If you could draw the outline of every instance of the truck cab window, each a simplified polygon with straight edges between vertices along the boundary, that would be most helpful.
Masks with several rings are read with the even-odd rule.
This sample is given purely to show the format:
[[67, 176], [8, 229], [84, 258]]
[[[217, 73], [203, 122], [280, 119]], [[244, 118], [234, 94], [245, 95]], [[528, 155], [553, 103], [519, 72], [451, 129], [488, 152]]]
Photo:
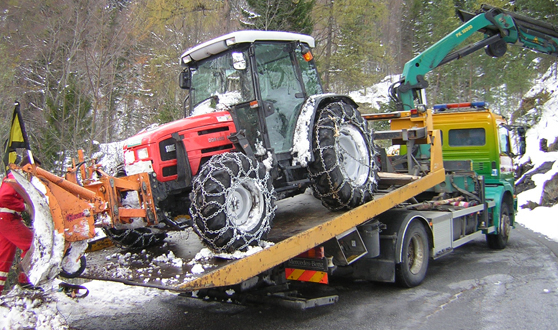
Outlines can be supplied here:
[[468, 129], [453, 129], [449, 130], [448, 135], [448, 142], [449, 146], [453, 147], [472, 146], [481, 146], [485, 145], [486, 141], [486, 136], [484, 128], [470, 128]]

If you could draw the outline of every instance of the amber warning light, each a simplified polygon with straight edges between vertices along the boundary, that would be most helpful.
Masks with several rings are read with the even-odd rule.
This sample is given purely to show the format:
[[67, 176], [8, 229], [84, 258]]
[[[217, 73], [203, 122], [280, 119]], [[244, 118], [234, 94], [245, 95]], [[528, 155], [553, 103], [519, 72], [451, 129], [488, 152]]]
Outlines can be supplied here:
[[313, 56], [309, 48], [305, 47], [303, 47], [302, 50], [302, 55], [305, 61], [308, 62], [312, 60], [313, 58]]

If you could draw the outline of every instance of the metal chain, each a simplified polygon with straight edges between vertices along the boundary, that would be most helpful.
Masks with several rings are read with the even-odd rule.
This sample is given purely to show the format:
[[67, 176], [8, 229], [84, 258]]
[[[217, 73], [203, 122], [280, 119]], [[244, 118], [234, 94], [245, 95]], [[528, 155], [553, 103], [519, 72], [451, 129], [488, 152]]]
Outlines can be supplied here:
[[[193, 223], [194, 229], [208, 247], [217, 252], [229, 252], [233, 250], [243, 250], [261, 240], [263, 235], [269, 231], [275, 211], [273, 189], [268, 171], [260, 170], [263, 165], [256, 160], [248, 157], [241, 153], [224, 153], [213, 157], [205, 164], [203, 169], [198, 176], [194, 179], [193, 188], [190, 198], [192, 202], [190, 210], [191, 215], [194, 219]], [[249, 180], [262, 192], [263, 200], [259, 203], [264, 203], [263, 220], [259, 223], [257, 228], [248, 233], [241, 230], [235, 225], [237, 216], [231, 208], [232, 194], [239, 185]], [[215, 218], [225, 215], [225, 224], [217, 228], [209, 228]], [[221, 180], [230, 178], [230, 184]], [[212, 208], [212, 214], [203, 214]], [[248, 168], [242, 163], [248, 161]], [[205, 187], [211, 187], [211, 191], [207, 191]], [[232, 167], [239, 168], [237, 173]], [[232, 237], [228, 237], [232, 229]], [[196, 218], [202, 220], [196, 222]]]
[[[356, 159], [347, 152], [339, 143], [340, 133], [340, 125], [346, 123], [354, 125], [364, 134], [370, 134], [370, 141], [372, 141], [372, 134], [368, 128], [366, 122], [357, 116], [356, 109], [350, 115], [345, 112], [340, 116], [333, 109], [334, 103], [322, 109], [323, 113], [318, 116], [318, 121], [316, 122], [314, 138], [316, 147], [314, 151], [318, 156], [315, 161], [321, 162], [322, 171], [318, 172], [310, 173], [310, 179], [316, 179], [325, 177], [331, 190], [326, 193], [321, 193], [314, 188], [314, 192], [320, 199], [327, 198], [332, 198], [336, 200], [337, 207], [327, 206], [335, 210], [347, 208], [354, 197], [357, 190], [361, 192], [361, 198], [360, 203], [364, 203], [364, 191], [373, 194], [377, 181], [375, 176], [378, 170], [378, 166], [375, 160], [377, 152], [373, 145], [366, 145], [369, 151], [370, 157], [368, 164]], [[340, 159], [339, 151], [343, 151], [343, 156], [349, 156], [360, 164], [370, 169], [370, 177], [363, 187], [356, 187], [354, 181], [343, 176], [343, 180], [341, 184], [337, 184], [330, 174], [338, 169], [342, 173], [347, 171]], [[329, 130], [333, 130], [334, 138], [334, 145], [322, 146], [318, 132], [322, 129]], [[323, 158], [325, 150], [336, 149], [336, 163], [328, 169]], [[351, 195], [345, 201], [341, 200], [339, 193], [346, 185], [350, 186]], [[343, 108], [343, 103], [336, 103]], [[333, 127], [330, 123], [333, 122]]]

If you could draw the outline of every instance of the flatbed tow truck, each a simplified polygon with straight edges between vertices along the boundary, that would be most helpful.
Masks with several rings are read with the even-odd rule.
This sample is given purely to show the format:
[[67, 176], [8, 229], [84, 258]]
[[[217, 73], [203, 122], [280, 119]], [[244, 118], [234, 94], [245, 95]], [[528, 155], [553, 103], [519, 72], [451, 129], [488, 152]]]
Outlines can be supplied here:
[[[424, 175], [416, 175], [391, 172], [379, 172], [379, 190], [374, 200], [347, 212], [335, 212], [324, 208], [318, 200], [308, 193], [279, 201], [274, 225], [268, 236], [268, 246], [253, 254], [247, 253], [240, 259], [234, 259], [234, 255], [199, 253], [203, 246], [198, 237], [192, 233], [177, 232], [166, 239], [164, 246], [155, 246], [134, 254], [128, 254], [115, 247], [87, 254], [88, 266], [81, 278], [115, 281], [127, 284], [191, 293], [196, 297], [238, 301], [256, 300], [265, 298], [275, 303], [302, 309], [334, 303], [339, 297], [332, 295], [309, 298], [300, 296], [296, 291], [290, 290], [287, 279], [328, 284], [328, 275], [340, 274], [366, 280], [384, 282], [397, 282], [403, 286], [410, 287], [420, 284], [425, 276], [430, 258], [436, 259], [449, 253], [454, 249], [483, 235], [495, 234], [502, 217], [492, 215], [502, 212], [495, 206], [507, 203], [506, 207], [514, 207], [510, 193], [485, 197], [477, 189], [485, 189], [482, 178], [473, 173], [471, 161], [446, 161], [446, 166], [453, 168], [451, 172], [444, 168], [440, 131], [433, 129], [432, 118], [452, 116], [458, 114], [460, 119], [473, 115], [470, 127], [488, 127], [488, 145], [500, 142], [498, 126], [503, 119], [482, 107], [470, 108], [470, 104], [460, 104], [462, 112], [432, 114], [430, 110], [415, 117], [409, 112], [397, 112], [398, 119], [392, 119], [392, 125], [400, 129], [376, 133], [376, 139], [389, 138], [409, 145], [427, 142], [430, 147], [430, 157], [421, 159]], [[443, 196], [439, 188], [452, 180], [484, 199], [464, 203], [464, 197], [417, 201], [421, 194]], [[505, 240], [513, 223], [513, 215], [506, 211], [507, 218]], [[475, 117], [480, 114], [489, 119], [482, 122]], [[372, 119], [385, 115], [369, 115]], [[460, 127], [467, 127], [463, 120]], [[455, 192], [454, 188], [442, 189]], [[407, 272], [407, 276], [396, 273]], [[468, 148], [463, 146], [452, 149]]]
[[[503, 56], [508, 43], [557, 56], [558, 32], [554, 26], [484, 5], [476, 14], [459, 12], [463, 25], [407, 63], [401, 81], [393, 86], [391, 95], [399, 111], [393, 113], [363, 115], [364, 120], [390, 120], [391, 131], [373, 133], [374, 140], [390, 140], [401, 147], [399, 156], [388, 156], [381, 152], [370, 159], [356, 141], [367, 142], [370, 136], [362, 135], [366, 125], [357, 125], [359, 115], [351, 115], [350, 122], [337, 131], [351, 152], [340, 150], [349, 177], [366, 185], [366, 189], [356, 190], [348, 198], [312, 191], [323, 203], [303, 191], [324, 177], [314, 169], [309, 179], [305, 165], [321, 157], [317, 152], [303, 159], [304, 151], [279, 153], [284, 146], [268, 136], [273, 124], [287, 124], [286, 116], [276, 116], [283, 104], [266, 101], [263, 95], [276, 79], [267, 86], [256, 86], [256, 101], [225, 105], [222, 112], [191, 117], [138, 137], [124, 149], [128, 166], [137, 170], [124, 177], [113, 177], [92, 166], [87, 174], [81, 162], [69, 171], [65, 180], [32, 165], [20, 169], [12, 165], [17, 181], [11, 183], [34, 205], [36, 225], [44, 224], [53, 237], [35, 241], [34, 250], [24, 261], [33, 283], [50, 279], [62, 270], [64, 276], [114, 281], [187, 293], [200, 297], [241, 300], [255, 292], [289, 301], [302, 308], [334, 303], [337, 296], [304, 299], [284, 293], [294, 280], [322, 283], [337, 275], [382, 282], [396, 282], [405, 287], [420, 285], [426, 275], [429, 260], [446, 255], [456, 248], [485, 234], [489, 248], [502, 249], [506, 246], [517, 208], [514, 192], [510, 128], [501, 117], [491, 112], [484, 103], [446, 104], [427, 110], [424, 89], [428, 86], [423, 75], [443, 64], [483, 48], [493, 57]], [[263, 74], [278, 68], [281, 57], [262, 64], [254, 59], [286, 52], [297, 78], [293, 80], [305, 85], [300, 93], [293, 93], [293, 100], [304, 99], [306, 103], [299, 111], [297, 128], [311, 126], [321, 110], [357, 106], [348, 97], [328, 94], [308, 96], [321, 90], [310, 51], [314, 41], [308, 36], [277, 32], [249, 32], [243, 31], [212, 40], [188, 51], [180, 58], [186, 70], [180, 76], [180, 87], [190, 90], [190, 102], [194, 98], [209, 106], [219, 103], [219, 96], [197, 95], [196, 83], [212, 83], [212, 78], [203, 81], [205, 64], [230, 54], [228, 74], [227, 88], [249, 81], [263, 82]], [[268, 213], [276, 213], [273, 226], [263, 226], [265, 233], [251, 236], [255, 225], [239, 222], [237, 227], [248, 228], [241, 236], [248, 241], [240, 249], [245, 252], [238, 257], [233, 247], [241, 245], [234, 235], [228, 242], [210, 229], [219, 222], [202, 223], [214, 216], [202, 208], [205, 195], [195, 195], [200, 175], [194, 176], [200, 167], [202, 175], [213, 176], [214, 172], [203, 170], [216, 165], [195, 155], [199, 154], [186, 139], [190, 131], [174, 132], [163, 137], [164, 130], [203, 124], [209, 128], [195, 132], [195, 136], [208, 136], [209, 143], [222, 143], [201, 152], [237, 155], [243, 153], [271, 165], [268, 170], [282, 198], [273, 209], [273, 198], [266, 200]], [[136, 219], [142, 219], [147, 227], [170, 226], [179, 231], [170, 231], [165, 243], [134, 251], [119, 250], [115, 247], [86, 253], [87, 267], [81, 253], [87, 247], [82, 243], [93, 237], [94, 226], [104, 227], [113, 240], [124, 231], [111, 232], [109, 228], [132, 223]], [[269, 214], [258, 209], [245, 212], [237, 207], [270, 177], [253, 182], [247, 177], [238, 180], [247, 183], [233, 192], [231, 211], [249, 222], [253, 211], [265, 219]], [[242, 120], [262, 128], [263, 143], [250, 135], [250, 130], [236, 132], [235, 125], [242, 127]], [[179, 220], [182, 204], [189, 202], [184, 191], [192, 196], [193, 221]], [[460, 50], [454, 49], [477, 30], [485, 34], [485, 39]], [[136, 191], [140, 207], [124, 207], [122, 196]], [[42, 181], [39, 190], [50, 198], [48, 206], [23, 175]], [[81, 172], [82, 179], [97, 172], [97, 179], [78, 182], [75, 175]], [[258, 55], [260, 44], [271, 49], [279, 45], [274, 51]], [[37, 217], [45, 208], [50, 210], [52, 217]], [[212, 197], [206, 180], [201, 191]], [[264, 114], [250, 123], [252, 113]], [[239, 167], [249, 162], [235, 157]], [[162, 155], [162, 162], [153, 157], [153, 151]], [[371, 187], [375, 190], [372, 201], [367, 194]], [[265, 200], [265, 192], [251, 198]], [[144, 141], [161, 138], [151, 145]], [[364, 168], [359, 165], [365, 158], [368, 162]], [[372, 175], [362, 179], [363, 170]], [[259, 168], [249, 173], [266, 173]], [[224, 77], [211, 72], [210, 78]], [[226, 227], [216, 231], [229, 233]], [[365, 156], [357, 161], [348, 158]], [[322, 134], [318, 125], [315, 135]], [[264, 64], [267, 71], [258, 70]]]

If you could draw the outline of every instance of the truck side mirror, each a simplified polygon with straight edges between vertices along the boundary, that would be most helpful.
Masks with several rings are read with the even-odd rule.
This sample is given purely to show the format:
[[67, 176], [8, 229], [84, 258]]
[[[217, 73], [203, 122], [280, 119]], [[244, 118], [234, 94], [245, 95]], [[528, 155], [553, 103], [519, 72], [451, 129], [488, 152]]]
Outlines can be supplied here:
[[519, 156], [523, 156], [525, 154], [526, 150], [526, 131], [524, 127], [519, 127], [517, 128], [518, 142]]
[[189, 71], [185, 70], [181, 72], [179, 76], [179, 87], [182, 89], [190, 89], [191, 87], [191, 81]]

